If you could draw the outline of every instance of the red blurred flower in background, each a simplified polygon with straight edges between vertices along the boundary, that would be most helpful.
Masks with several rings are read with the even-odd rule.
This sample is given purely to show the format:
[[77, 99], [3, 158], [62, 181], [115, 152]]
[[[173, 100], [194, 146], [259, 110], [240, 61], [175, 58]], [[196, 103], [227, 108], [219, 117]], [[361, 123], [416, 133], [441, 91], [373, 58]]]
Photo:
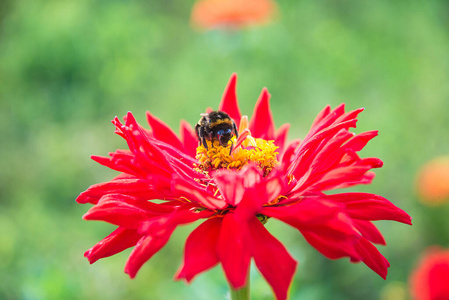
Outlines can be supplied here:
[[277, 5], [271, 0], [198, 0], [193, 7], [191, 17], [191, 22], [194, 27], [201, 29], [206, 29], [225, 28], [234, 29], [254, 25], [262, 25], [267, 23], [273, 19], [278, 13]]
[[413, 299], [418, 300], [445, 300], [449, 299], [449, 250], [444, 250], [437, 246], [434, 246], [427, 249], [422, 256], [420, 261], [411, 274], [409, 279], [410, 289]]
[[437, 206], [449, 202], [449, 156], [441, 156], [433, 159], [423, 165], [418, 172], [417, 177], [417, 184], [416, 186], [420, 201], [425, 204], [432, 206]]
[[323, 191], [370, 183], [375, 175], [369, 170], [383, 166], [379, 158], [360, 158], [357, 154], [378, 132], [370, 131], [355, 135], [348, 130], [356, 126], [357, 116], [363, 109], [346, 112], [343, 104], [332, 110], [328, 105], [316, 118], [303, 141], [295, 140], [286, 145], [288, 124], [284, 124], [276, 131], [269, 104], [270, 93], [264, 88], [257, 102], [251, 119], [241, 115], [236, 98], [236, 77], [234, 73], [228, 84], [218, 109], [225, 112], [238, 124], [239, 137], [232, 140], [233, 148], [222, 146], [216, 141], [208, 141], [208, 147], [198, 146], [198, 140], [189, 124], [182, 121], [179, 137], [163, 122], [147, 112], [147, 117], [151, 130], [141, 127], [129, 112], [123, 124], [115, 117], [116, 132], [126, 140], [130, 150], [118, 150], [107, 157], [92, 156], [93, 160], [122, 173], [111, 181], [94, 185], [78, 196], [77, 201], [95, 205], [82, 217], [87, 220], [100, 220], [119, 226], [116, 230], [85, 253], [91, 263], [134, 246], [124, 270], [132, 279], [143, 264], [165, 245], [176, 227], [199, 220], [204, 220], [190, 235], [186, 242], [183, 264], [175, 277], [189, 282], [198, 274], [220, 263], [230, 285], [236, 290], [246, 285], [251, 257], [261, 273], [273, 289], [277, 299], [286, 299], [297, 264], [285, 248], [264, 226], [268, 218], [275, 218], [298, 229], [308, 242], [329, 259], [349, 257], [352, 262], [363, 262], [383, 278], [387, 275], [388, 262], [372, 243], [385, 245], [384, 238], [371, 221], [390, 220], [411, 224], [409, 215], [381, 196], [365, 193], [342, 193], [327, 195]]

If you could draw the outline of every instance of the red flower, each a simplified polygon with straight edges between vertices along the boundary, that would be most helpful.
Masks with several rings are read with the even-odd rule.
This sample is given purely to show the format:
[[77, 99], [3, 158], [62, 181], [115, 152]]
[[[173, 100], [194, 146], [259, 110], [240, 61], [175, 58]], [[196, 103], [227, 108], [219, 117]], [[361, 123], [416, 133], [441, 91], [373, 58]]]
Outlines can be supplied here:
[[436, 246], [429, 248], [423, 255], [419, 263], [411, 274], [409, 282], [410, 284], [410, 289], [414, 300], [440, 300], [449, 299], [449, 250], [444, 250]]
[[221, 264], [227, 279], [234, 289], [245, 286], [251, 258], [273, 289], [277, 299], [285, 299], [296, 268], [296, 262], [281, 243], [267, 231], [263, 224], [270, 218], [278, 219], [298, 229], [308, 242], [325, 256], [332, 259], [348, 257], [354, 262], [362, 261], [382, 277], [386, 277], [389, 264], [372, 243], [385, 244], [383, 237], [371, 221], [390, 220], [411, 224], [410, 216], [381, 196], [365, 193], [343, 193], [328, 195], [322, 191], [370, 183], [375, 175], [369, 169], [383, 166], [379, 158], [360, 158], [357, 154], [378, 132], [372, 131], [355, 135], [347, 130], [356, 125], [356, 117], [363, 109], [345, 112], [343, 103], [332, 111], [328, 105], [317, 117], [303, 141], [296, 140], [285, 146], [289, 124], [284, 124], [276, 131], [270, 109], [268, 90], [263, 88], [250, 121], [240, 113], [235, 92], [236, 74], [231, 77], [218, 109], [227, 113], [239, 126], [239, 138], [232, 141], [233, 149], [208, 141], [208, 147], [199, 146], [190, 124], [181, 122], [181, 138], [166, 125], [148, 112], [147, 117], [152, 130], [145, 129], [136, 122], [132, 114], [128, 112], [123, 125], [116, 117], [113, 121], [117, 133], [127, 141], [130, 150], [118, 150], [107, 157], [92, 156], [93, 160], [122, 173], [113, 180], [91, 186], [76, 199], [80, 203], [90, 203], [95, 205], [82, 217], [87, 220], [102, 220], [118, 226], [116, 230], [85, 253], [91, 263], [134, 246], [124, 270], [132, 279], [143, 264], [164, 246], [177, 226], [201, 219], [206, 220], [192, 232], [186, 242], [183, 264], [175, 277], [189, 282], [199, 273]]
[[192, 10], [191, 19], [192, 25], [200, 29], [212, 29], [221, 27], [226, 28], [239, 28], [254, 25], [261, 25], [269, 22], [277, 12], [277, 5], [271, 0], [198, 0], [195, 4]]

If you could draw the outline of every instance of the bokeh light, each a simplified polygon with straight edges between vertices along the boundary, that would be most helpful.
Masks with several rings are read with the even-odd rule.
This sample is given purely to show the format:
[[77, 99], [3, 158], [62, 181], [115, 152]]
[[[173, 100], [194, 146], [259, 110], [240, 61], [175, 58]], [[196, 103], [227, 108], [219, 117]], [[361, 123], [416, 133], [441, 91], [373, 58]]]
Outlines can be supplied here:
[[441, 156], [432, 159], [423, 165], [418, 172], [417, 177], [417, 182], [416, 184], [417, 192], [422, 203], [432, 206], [437, 206], [445, 203], [449, 201], [449, 156]]

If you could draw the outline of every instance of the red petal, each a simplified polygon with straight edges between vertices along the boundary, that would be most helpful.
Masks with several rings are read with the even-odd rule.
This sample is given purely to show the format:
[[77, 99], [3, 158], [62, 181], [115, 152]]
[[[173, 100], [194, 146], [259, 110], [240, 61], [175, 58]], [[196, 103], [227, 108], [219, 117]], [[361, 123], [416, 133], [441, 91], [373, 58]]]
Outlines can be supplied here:
[[123, 132], [123, 128], [122, 130], [123, 125], [120, 120], [116, 115], [113, 120], [110, 121], [116, 126], [115, 133], [117, 134], [123, 138], [126, 139], [125, 134]]
[[253, 187], [260, 183], [261, 182], [263, 178], [263, 174], [260, 168], [257, 167], [253, 164], [248, 164], [241, 169], [240, 174], [242, 175], [244, 182], [244, 187], [247, 188]]
[[244, 222], [245, 224], [260, 211], [264, 202], [268, 200], [267, 194], [264, 188], [261, 188], [262, 183], [259, 188], [255, 188], [247, 189], [243, 198], [241, 202], [237, 207], [234, 214], [236, 219], [237, 219], [241, 222]]
[[371, 139], [378, 135], [378, 131], [367, 131], [369, 132], [364, 132], [356, 135], [349, 141], [344, 146], [345, 148], [355, 150], [353, 151], [358, 151], [362, 150]]
[[346, 256], [357, 258], [358, 254], [353, 247], [354, 240], [359, 236], [358, 232], [353, 226], [351, 221], [341, 210], [340, 206], [329, 201], [317, 201], [317, 199], [302, 199], [299, 203], [287, 206], [273, 207], [266, 207], [262, 209], [261, 213], [278, 219], [298, 229], [310, 244], [327, 257], [333, 259], [339, 258]]
[[411, 217], [404, 211], [393, 204], [388, 200], [376, 194], [362, 193], [343, 193], [341, 194], [329, 195], [325, 197], [327, 199], [345, 204], [345, 212], [351, 217], [357, 219], [374, 221], [377, 220], [392, 220], [411, 225]]
[[341, 148], [342, 144], [354, 136], [354, 134], [344, 129], [342, 129], [333, 136], [327, 139], [327, 140], [323, 145], [319, 145], [319, 148], [315, 149], [315, 154], [312, 161], [311, 166], [318, 170], [315, 172], [325, 171], [326, 169], [330, 169], [336, 167], [340, 162], [345, 153]]
[[133, 279], [143, 264], [147, 261], [167, 243], [171, 235], [175, 228], [171, 228], [166, 231], [164, 235], [152, 236], [145, 236], [140, 239], [135, 247], [131, 253], [126, 263], [124, 272], [128, 274]]
[[217, 245], [217, 252], [227, 279], [232, 288], [237, 289], [241, 288], [245, 286], [248, 274], [252, 249], [251, 248], [249, 231], [246, 224], [237, 221], [233, 213], [228, 213], [224, 217]]
[[125, 173], [122, 173], [118, 175], [111, 180], [129, 179], [136, 179], [135, 176]]
[[166, 232], [171, 230], [171, 228], [186, 224], [191, 223], [203, 218], [207, 218], [212, 216], [215, 212], [208, 210], [202, 210], [198, 211], [196, 205], [191, 203], [186, 203], [179, 206], [176, 210], [169, 214], [162, 215], [154, 218], [149, 219], [142, 223], [139, 229], [139, 233], [148, 234], [153, 236], [160, 235], [164, 235]]
[[355, 165], [366, 166], [367, 166], [371, 168], [379, 168], [383, 166], [383, 162], [381, 159], [373, 157], [367, 157], [369, 158], [365, 158], [361, 159], [355, 163]]
[[236, 88], [237, 74], [233, 73], [230, 78], [224, 93], [220, 104], [217, 110], [226, 112], [234, 121], [238, 126], [240, 123], [241, 115], [238, 104], [236, 93]]
[[345, 103], [342, 103], [333, 110], [331, 111], [329, 106], [325, 107], [323, 110], [317, 117], [313, 123], [311, 128], [308, 134], [304, 140], [314, 135], [318, 132], [324, 129], [333, 125], [338, 124], [337, 119], [344, 114], [345, 107]]
[[312, 124], [311, 128], [312, 128], [316, 127], [319, 123], [323, 121], [324, 118], [328, 116], [331, 111], [331, 108], [328, 104], [316, 117], [313, 123]]
[[113, 232], [87, 251], [85, 252], [84, 256], [88, 259], [91, 264], [102, 258], [111, 256], [124, 250], [135, 245], [141, 237], [136, 230], [127, 229], [120, 227], [113, 231]]
[[121, 194], [128, 195], [141, 198], [150, 199], [155, 199], [160, 197], [161, 193], [157, 191], [155, 185], [151, 182], [146, 180], [134, 178], [127, 179], [118, 179], [107, 182], [97, 184], [90, 186], [87, 190], [83, 192], [77, 197], [76, 201], [79, 203], [89, 203], [96, 204], [100, 198], [106, 194]]
[[275, 136], [274, 135], [275, 128], [273, 119], [269, 103], [270, 94], [269, 94], [267, 89], [263, 87], [263, 89], [256, 104], [249, 124], [249, 128], [251, 132], [253, 137], [258, 138], [269, 140], [274, 140]]
[[228, 170], [221, 170], [223, 171], [218, 171], [213, 174], [216, 183], [219, 190], [225, 201], [229, 204], [233, 206], [237, 206], [242, 199], [245, 192], [244, 178], [241, 172], [239, 172]]
[[346, 167], [342, 167], [331, 170], [324, 175], [318, 182], [313, 184], [310, 189], [314, 191], [322, 191], [334, 189], [338, 187], [342, 184], [347, 184], [347, 182], [353, 182], [362, 179], [364, 175], [370, 168], [369, 166], [348, 166]]
[[141, 266], [166, 244], [175, 228], [179, 225], [192, 222], [202, 217], [206, 214], [206, 217], [210, 216], [209, 211], [202, 211], [197, 213], [191, 210], [192, 206], [191, 204], [185, 204], [172, 213], [158, 218], [154, 218], [147, 228], [144, 229], [148, 235], [141, 238], [131, 253], [130, 257], [129, 257], [125, 267], [125, 272], [132, 278], [134, 278]]
[[148, 111], [146, 112], [147, 116], [147, 120], [153, 131], [153, 134], [155, 138], [166, 143], [171, 145], [176, 148], [184, 152], [184, 148], [181, 142], [178, 137], [168, 125], [159, 119], [154, 116]]
[[[110, 158], [114, 165], [108, 165], [110, 168], [129, 173], [134, 174], [139, 177], [147, 177], [144, 175], [153, 174], [171, 176], [173, 172], [173, 167], [176, 166], [179, 161], [178, 157], [185, 156], [187, 162], [194, 159], [182, 153], [171, 145], [160, 141], [149, 136], [146, 130], [139, 125], [132, 114], [128, 113], [126, 117], [126, 126], [122, 127], [128, 145], [130, 150], [133, 154], [133, 157], [123, 157], [120, 152], [119, 159]], [[174, 157], [172, 157], [176, 152], [180, 154]], [[174, 162], [171, 162], [167, 159], [174, 159]], [[115, 152], [113, 156], [117, 155]]]
[[310, 245], [311, 245], [323, 255], [330, 259], [337, 259], [345, 257], [349, 257], [352, 259], [359, 260], [360, 258], [358, 253], [354, 248], [354, 244], [357, 237], [354, 235], [343, 235], [337, 236], [332, 232], [337, 232], [332, 230], [319, 232], [314, 230], [302, 230], [301, 232], [304, 237]]
[[388, 272], [388, 268], [390, 265], [387, 259], [378, 251], [376, 247], [372, 245], [369, 241], [362, 237], [361, 237], [356, 244], [355, 247], [360, 256], [362, 261], [370, 268], [374, 271], [385, 280]]
[[308, 164], [305, 165], [301, 162], [308, 156], [314, 155], [317, 147], [322, 144], [324, 140], [336, 134], [341, 130], [344, 129], [346, 130], [351, 127], [355, 127], [357, 120], [351, 120], [335, 124], [320, 131], [312, 136], [310, 136], [310, 132], [307, 136], [299, 146], [298, 150], [296, 151], [294, 161], [289, 169], [289, 174], [293, 174], [298, 178], [300, 177], [308, 171]]
[[280, 159], [281, 163], [281, 168], [285, 174], [286, 172], [287, 174], [287, 170], [291, 164], [293, 160], [295, 152], [301, 142], [300, 140], [294, 140], [289, 143], [286, 148]]
[[246, 188], [252, 188], [257, 185], [262, 181], [263, 175], [261, 170], [253, 164], [246, 165], [239, 171], [223, 169], [213, 173], [213, 177], [214, 177], [221, 192], [225, 199], [228, 200], [231, 205], [237, 205], [240, 201]]
[[340, 146], [354, 135], [346, 130], [342, 129], [333, 136], [329, 137], [324, 140], [316, 147], [310, 148], [309, 152], [305, 153], [301, 159], [301, 169], [304, 174], [298, 173], [296, 175], [304, 175], [301, 181], [313, 183], [315, 181], [331, 170], [337, 168], [341, 163], [342, 157], [344, 157], [346, 152]]
[[268, 232], [258, 219], [254, 217], [249, 225], [252, 237], [253, 245], [253, 254], [256, 266], [257, 266], [261, 273], [273, 289], [277, 299], [280, 300], [287, 299], [287, 293], [295, 272], [297, 263], [291, 256], [283, 245], [273, 236]]
[[198, 274], [209, 269], [218, 264], [219, 260], [217, 254], [217, 243], [223, 218], [213, 218], [206, 221], [196, 228], [189, 236], [186, 242], [184, 254], [184, 261], [182, 266], [176, 275], [176, 279], [185, 278], [188, 283]]
[[360, 178], [348, 178], [346, 182], [342, 182], [338, 185], [337, 185], [332, 189], [340, 189], [350, 187], [355, 185], [366, 184], [370, 184], [373, 180], [375, 177], [375, 173], [369, 171], [364, 174], [365, 175], [358, 177]]
[[[343, 114], [336, 119], [335, 122], [342, 122], [348, 120], [357, 118], [358, 115], [363, 111], [364, 111], [364, 108], [361, 108], [354, 110]], [[343, 106], [345, 105], [343, 104], [342, 104]]]
[[283, 173], [278, 176], [274, 176], [268, 180], [263, 178], [261, 170], [252, 164], [248, 164], [239, 171], [231, 170], [221, 170], [214, 173], [213, 176], [221, 194], [228, 203], [233, 206], [242, 205], [240, 203], [244, 197], [251, 202], [255, 202], [250, 206], [254, 205], [258, 207], [272, 201], [278, 197], [280, 192], [284, 188]]
[[275, 200], [280, 194], [284, 186], [282, 178], [278, 177], [274, 177], [267, 180], [261, 182], [256, 186], [252, 188], [247, 188], [245, 192], [244, 196], [241, 202], [235, 210], [235, 217], [242, 221], [247, 222], [254, 216], [258, 214], [261, 210], [262, 206]]
[[353, 219], [353, 222], [355, 226], [360, 232], [362, 236], [373, 243], [384, 245], [386, 245], [386, 243], [382, 235], [375, 225], [374, 225], [369, 221], [368, 221]]
[[130, 229], [137, 229], [143, 221], [161, 214], [166, 214], [171, 213], [174, 209], [174, 207], [161, 204], [157, 204], [144, 200], [139, 200], [129, 196], [118, 194], [109, 194], [104, 196], [99, 200], [98, 204], [92, 207], [82, 218], [86, 220], [99, 220], [114, 224], [119, 226], [123, 226]]
[[109, 153], [110, 157], [106, 157], [93, 155], [92, 154], [91, 159], [100, 164], [118, 172], [122, 172], [134, 175], [136, 177], [145, 177], [145, 172], [134, 163], [135, 154], [130, 155], [126, 154], [122, 150], [118, 150], [115, 152]]
[[213, 210], [216, 209], [222, 209], [228, 205], [223, 199], [218, 199], [212, 194], [206, 190], [201, 188], [194, 183], [189, 182], [180, 178], [173, 178], [173, 189], [177, 194], [181, 195], [189, 200], [197, 203], [202, 206]]
[[324, 200], [318, 201], [316, 197], [311, 198], [304, 198], [295, 204], [287, 206], [265, 206], [262, 213], [280, 220], [296, 228], [311, 228], [325, 224], [335, 219], [340, 212], [342, 207], [336, 203]]
[[180, 134], [183, 145], [186, 153], [194, 158], [196, 154], [196, 149], [198, 146], [198, 139], [195, 133], [190, 124], [183, 120], [180, 125]]

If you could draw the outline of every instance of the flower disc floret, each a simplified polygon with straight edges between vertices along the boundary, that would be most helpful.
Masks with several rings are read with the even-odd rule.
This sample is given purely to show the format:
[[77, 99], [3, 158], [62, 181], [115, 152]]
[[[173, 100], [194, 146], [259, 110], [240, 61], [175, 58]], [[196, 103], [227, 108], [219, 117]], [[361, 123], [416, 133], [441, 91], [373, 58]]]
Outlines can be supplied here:
[[[275, 151], [280, 147], [275, 145], [273, 140], [266, 140], [259, 138], [255, 138], [248, 136], [242, 145], [231, 151], [231, 144], [225, 147], [220, 145], [218, 141], [207, 141], [208, 149], [207, 149], [201, 144], [197, 149], [196, 159], [198, 160], [197, 170], [209, 172], [209, 171], [219, 169], [232, 169], [239, 170], [244, 166], [250, 163], [253, 163], [261, 169], [266, 177], [279, 163], [277, 159], [278, 152]], [[233, 144], [237, 142], [235, 138], [231, 139]]]

